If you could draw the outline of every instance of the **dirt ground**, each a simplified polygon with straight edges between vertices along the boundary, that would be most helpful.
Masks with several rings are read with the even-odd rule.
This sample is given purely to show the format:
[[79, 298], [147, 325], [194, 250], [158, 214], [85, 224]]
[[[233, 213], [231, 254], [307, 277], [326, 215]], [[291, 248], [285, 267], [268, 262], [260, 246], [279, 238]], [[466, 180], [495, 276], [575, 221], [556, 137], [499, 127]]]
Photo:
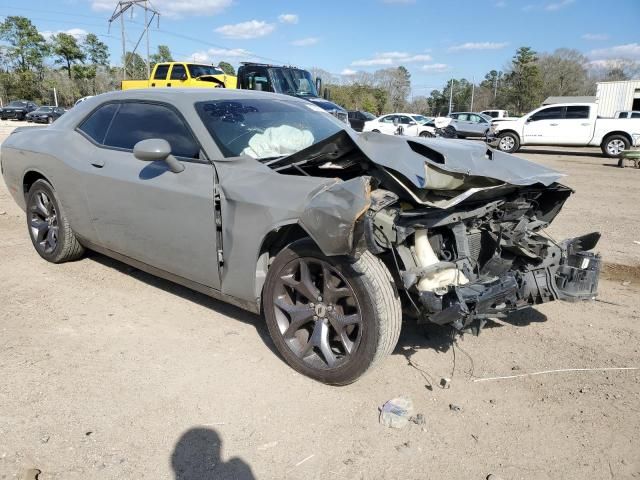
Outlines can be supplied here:
[[[40, 259], [29, 242], [24, 217], [0, 181], [0, 479], [21, 478], [30, 467], [41, 470], [40, 479], [389, 479], [484, 479], [491, 473], [503, 479], [640, 479], [640, 374], [638, 370], [558, 373], [482, 382], [478, 378], [573, 368], [640, 367], [640, 282], [635, 274], [640, 265], [640, 217], [633, 195], [639, 192], [640, 170], [613, 168], [596, 150], [523, 149], [522, 156], [569, 173], [565, 183], [577, 190], [550, 231], [557, 238], [598, 230], [604, 234], [600, 249], [606, 261], [630, 267], [601, 282], [600, 301], [581, 304], [551, 303], [488, 326], [478, 337], [465, 335], [452, 347], [449, 331], [437, 328], [419, 329], [407, 320], [396, 351], [378, 368], [353, 385], [340, 388], [323, 386], [293, 372], [275, 353], [262, 319], [94, 253], [75, 263], [54, 266]], [[378, 406], [398, 395], [408, 395], [427, 423], [395, 431], [378, 424]], [[1, 122], [0, 141], [17, 122]], [[453, 377], [450, 389], [439, 388], [440, 377]]]

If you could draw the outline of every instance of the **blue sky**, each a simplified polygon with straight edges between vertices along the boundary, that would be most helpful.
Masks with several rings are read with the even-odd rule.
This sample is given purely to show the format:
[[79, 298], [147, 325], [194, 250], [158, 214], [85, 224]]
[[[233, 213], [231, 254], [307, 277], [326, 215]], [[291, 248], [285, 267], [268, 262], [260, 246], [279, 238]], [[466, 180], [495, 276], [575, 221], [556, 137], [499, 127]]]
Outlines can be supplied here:
[[[561, 47], [579, 49], [597, 65], [612, 59], [640, 60], [640, 0], [454, 0], [341, 0], [308, 1], [270, 0], [150, 0], [162, 14], [158, 31], [155, 22], [151, 34], [152, 51], [159, 44], [168, 44], [176, 58], [213, 62], [225, 60], [235, 65], [256, 55], [253, 59], [292, 64], [307, 68], [316, 66], [347, 78], [356, 70], [372, 71], [402, 64], [412, 73], [413, 95], [426, 94], [434, 88], [440, 88], [451, 76], [481, 79], [489, 69], [502, 69], [509, 61], [517, 47], [527, 45], [540, 52], [549, 52]], [[114, 65], [119, 62], [121, 48], [119, 23], [113, 25], [109, 34], [107, 21], [117, 0], [0, 0], [0, 16], [21, 15], [30, 17], [42, 33], [65, 31], [81, 36], [85, 32], [95, 32], [109, 45]], [[126, 24], [128, 49], [132, 48], [141, 30], [142, 13], [139, 9], [132, 19], [128, 14]], [[144, 54], [144, 40], [138, 50]]]

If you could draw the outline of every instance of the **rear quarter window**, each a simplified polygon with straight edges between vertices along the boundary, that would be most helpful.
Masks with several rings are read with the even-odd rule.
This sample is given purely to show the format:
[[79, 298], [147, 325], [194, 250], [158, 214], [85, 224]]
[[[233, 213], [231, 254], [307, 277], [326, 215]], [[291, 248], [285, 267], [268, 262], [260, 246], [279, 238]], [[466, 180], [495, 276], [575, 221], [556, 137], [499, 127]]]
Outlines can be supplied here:
[[79, 130], [99, 144], [103, 144], [107, 131], [118, 108], [118, 104], [108, 104], [102, 106], [95, 110], [82, 122], [78, 128]]

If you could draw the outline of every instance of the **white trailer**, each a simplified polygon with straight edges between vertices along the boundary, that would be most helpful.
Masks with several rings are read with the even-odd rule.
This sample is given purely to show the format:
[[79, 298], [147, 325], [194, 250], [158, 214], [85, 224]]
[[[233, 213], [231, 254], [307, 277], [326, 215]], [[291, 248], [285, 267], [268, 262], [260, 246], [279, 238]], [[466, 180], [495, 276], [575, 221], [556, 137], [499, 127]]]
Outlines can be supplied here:
[[607, 117], [612, 118], [619, 111], [635, 111], [640, 110], [640, 80], [630, 80], [626, 81], [597, 82], [596, 101], [598, 108], [598, 115], [601, 117]]

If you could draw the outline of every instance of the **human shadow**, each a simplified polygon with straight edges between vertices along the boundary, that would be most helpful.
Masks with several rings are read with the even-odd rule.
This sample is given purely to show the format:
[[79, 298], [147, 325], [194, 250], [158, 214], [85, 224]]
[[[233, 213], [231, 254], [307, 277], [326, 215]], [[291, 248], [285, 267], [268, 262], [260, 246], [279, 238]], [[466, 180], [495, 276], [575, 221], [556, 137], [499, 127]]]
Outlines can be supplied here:
[[219, 435], [213, 428], [196, 427], [185, 431], [177, 442], [171, 456], [171, 464], [176, 480], [256, 480], [248, 463], [237, 457], [230, 458], [227, 462], [222, 462], [220, 453], [222, 445], [222, 441]]
[[217, 300], [209, 296], [165, 279], [150, 274], [112, 258], [93, 251], [87, 251], [86, 257], [104, 266], [130, 276], [142, 282], [188, 301], [192, 302], [226, 316], [253, 326], [263, 342], [274, 353], [278, 353], [270, 338], [266, 324], [259, 316], [223, 301]]

